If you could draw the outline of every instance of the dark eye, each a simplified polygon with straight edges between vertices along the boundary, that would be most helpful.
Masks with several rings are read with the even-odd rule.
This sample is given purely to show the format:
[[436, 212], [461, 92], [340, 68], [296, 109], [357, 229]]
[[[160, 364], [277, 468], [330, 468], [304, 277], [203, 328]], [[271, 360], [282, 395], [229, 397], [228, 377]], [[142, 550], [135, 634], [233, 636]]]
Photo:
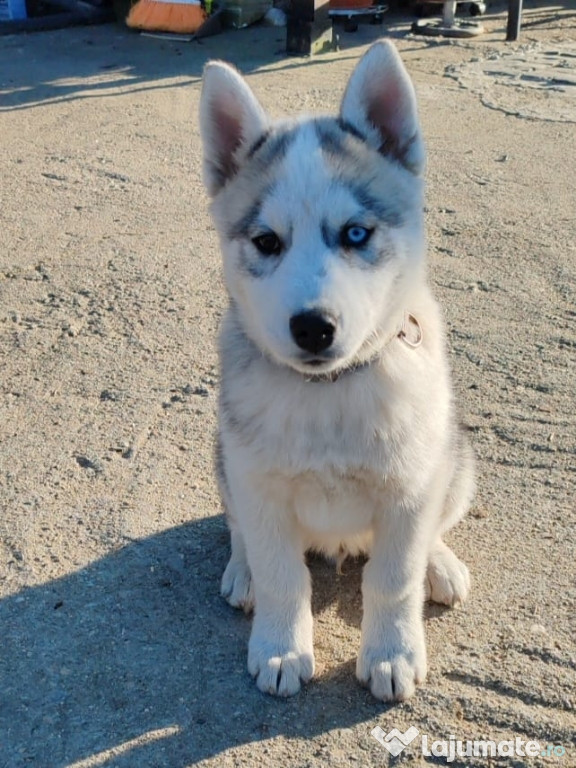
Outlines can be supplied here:
[[341, 232], [341, 243], [344, 247], [353, 248], [357, 248], [365, 245], [371, 237], [373, 230], [367, 228], [362, 226], [353, 224], [344, 228]]
[[253, 238], [252, 242], [260, 253], [265, 256], [276, 256], [280, 254], [283, 246], [281, 241], [275, 233], [271, 232], [267, 232]]

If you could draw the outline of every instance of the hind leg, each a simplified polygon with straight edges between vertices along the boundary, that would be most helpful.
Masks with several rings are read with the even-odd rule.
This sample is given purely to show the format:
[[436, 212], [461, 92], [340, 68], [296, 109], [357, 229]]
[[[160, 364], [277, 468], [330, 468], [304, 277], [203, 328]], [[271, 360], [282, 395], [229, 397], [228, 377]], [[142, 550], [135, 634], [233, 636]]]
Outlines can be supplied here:
[[468, 568], [439, 537], [430, 551], [425, 582], [425, 599], [452, 607], [457, 604], [465, 601], [470, 587], [470, 578]]
[[247, 613], [253, 610], [254, 599], [251, 574], [247, 561], [244, 541], [241, 533], [232, 520], [230, 520], [231, 548], [231, 556], [223, 575], [221, 583], [221, 594], [233, 607], [242, 608]]
[[251, 574], [247, 561], [245, 545], [242, 534], [235, 519], [231, 513], [231, 499], [226, 470], [226, 464], [221, 435], [219, 434], [217, 440], [215, 455], [215, 468], [221, 498], [224, 508], [227, 512], [227, 519], [230, 532], [231, 546], [231, 556], [223, 575], [221, 582], [221, 594], [232, 607], [243, 608], [246, 613], [252, 611], [254, 603]]
[[442, 540], [442, 535], [458, 522], [465, 514], [471, 502], [475, 487], [473, 455], [463, 435], [460, 435], [460, 442], [455, 469], [448, 491], [436, 538], [429, 551], [428, 562], [425, 584], [425, 599], [450, 606], [464, 602], [468, 594], [470, 586], [470, 575], [467, 567]]

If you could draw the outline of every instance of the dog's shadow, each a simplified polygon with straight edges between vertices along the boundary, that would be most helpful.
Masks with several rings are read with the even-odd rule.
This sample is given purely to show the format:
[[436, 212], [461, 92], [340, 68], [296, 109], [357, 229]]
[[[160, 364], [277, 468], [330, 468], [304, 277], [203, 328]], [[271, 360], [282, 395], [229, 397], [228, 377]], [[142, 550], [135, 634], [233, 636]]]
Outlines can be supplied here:
[[[342, 565], [340, 574], [334, 564], [322, 557], [314, 554], [307, 556], [307, 563], [312, 574], [313, 586], [313, 612], [315, 616], [330, 605], [336, 605], [337, 614], [348, 624], [359, 629], [361, 624], [362, 614], [362, 600], [361, 589], [363, 569], [367, 559], [362, 557], [352, 558], [347, 558]], [[426, 621], [441, 617], [445, 613], [451, 609], [446, 606], [426, 601], [423, 613]]]
[[310, 552], [307, 556], [307, 564], [311, 573], [313, 585], [312, 609], [315, 616], [330, 606], [335, 606], [337, 615], [350, 625], [359, 629], [362, 615], [361, 594], [362, 571], [366, 562], [366, 558], [347, 558], [338, 570], [336, 563]]
[[[246, 650], [251, 620], [227, 605], [219, 595], [219, 582], [228, 554], [228, 536], [224, 519], [219, 516], [179, 526], [140, 541], [131, 541], [116, 552], [60, 579], [22, 590], [0, 601], [2, 649], [0, 657], [0, 726], [3, 764], [16, 768], [31, 765], [76, 768], [91, 765], [182, 767], [242, 744], [275, 736], [312, 737], [334, 727], [349, 727], [381, 715], [385, 707], [355, 682], [352, 661], [331, 664], [294, 699], [280, 700], [259, 693], [246, 670]], [[314, 611], [335, 602], [343, 620], [358, 627], [361, 613], [360, 594], [362, 562], [345, 562], [343, 576], [337, 576], [333, 565], [316, 559], [311, 565], [314, 583]]]

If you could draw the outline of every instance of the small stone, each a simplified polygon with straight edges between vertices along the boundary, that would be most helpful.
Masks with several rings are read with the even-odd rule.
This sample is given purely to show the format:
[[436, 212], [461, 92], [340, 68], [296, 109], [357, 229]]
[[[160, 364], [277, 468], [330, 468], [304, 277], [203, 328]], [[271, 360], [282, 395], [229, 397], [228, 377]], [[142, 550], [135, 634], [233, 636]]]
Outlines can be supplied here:
[[530, 628], [530, 632], [533, 634], [548, 634], [547, 630], [545, 626], [541, 624], [533, 624]]

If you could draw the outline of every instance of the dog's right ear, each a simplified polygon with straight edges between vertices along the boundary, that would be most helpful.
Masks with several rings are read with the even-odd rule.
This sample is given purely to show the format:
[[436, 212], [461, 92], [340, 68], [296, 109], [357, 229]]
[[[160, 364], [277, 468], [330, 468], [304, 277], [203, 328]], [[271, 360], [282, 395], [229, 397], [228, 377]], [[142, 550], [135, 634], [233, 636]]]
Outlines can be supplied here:
[[222, 61], [208, 62], [204, 70], [202, 90], [200, 102], [200, 128], [204, 152], [204, 182], [210, 195], [214, 196], [237, 171], [239, 158], [243, 149], [247, 150], [266, 132], [268, 125], [267, 116], [245, 81], [235, 69]]

